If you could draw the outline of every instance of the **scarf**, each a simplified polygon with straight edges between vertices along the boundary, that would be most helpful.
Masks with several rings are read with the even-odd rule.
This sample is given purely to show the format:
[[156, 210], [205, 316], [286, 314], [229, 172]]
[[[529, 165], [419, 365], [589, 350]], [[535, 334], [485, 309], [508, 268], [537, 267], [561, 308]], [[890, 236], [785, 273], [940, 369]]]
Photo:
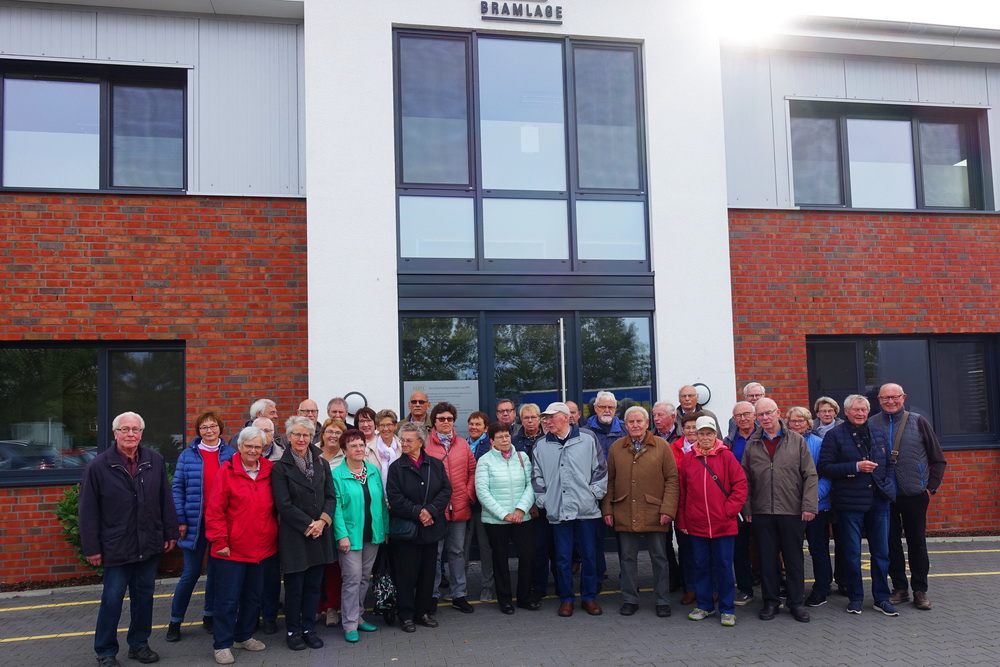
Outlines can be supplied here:
[[385, 469], [400, 456], [400, 450], [398, 442], [395, 437], [393, 437], [391, 446], [386, 444], [382, 438], [378, 437], [376, 440], [377, 446], [377, 452], [379, 457], [383, 464], [382, 469]]
[[439, 440], [442, 444], [446, 452], [449, 452], [452, 441], [453, 440], [454, 432], [447, 434], [443, 434], [439, 432], [437, 434]]
[[310, 483], [313, 480], [314, 472], [312, 457], [308, 455], [308, 450], [306, 457], [302, 457], [295, 453], [294, 450], [290, 450], [294, 461], [298, 469], [306, 478]]

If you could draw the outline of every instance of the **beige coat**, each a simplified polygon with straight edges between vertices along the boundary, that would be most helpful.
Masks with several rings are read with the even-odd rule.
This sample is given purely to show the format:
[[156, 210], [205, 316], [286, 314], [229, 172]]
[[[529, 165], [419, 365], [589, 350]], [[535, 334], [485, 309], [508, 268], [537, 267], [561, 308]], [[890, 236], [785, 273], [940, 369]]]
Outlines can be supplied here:
[[669, 444], [661, 438], [646, 432], [643, 451], [636, 455], [633, 450], [631, 438], [627, 436], [616, 440], [610, 447], [608, 453], [608, 490], [602, 501], [602, 516], [614, 515], [614, 530], [624, 532], [666, 532], [670, 526], [660, 525], [659, 517], [662, 513], [674, 519], [677, 514], [679, 489], [676, 462]]

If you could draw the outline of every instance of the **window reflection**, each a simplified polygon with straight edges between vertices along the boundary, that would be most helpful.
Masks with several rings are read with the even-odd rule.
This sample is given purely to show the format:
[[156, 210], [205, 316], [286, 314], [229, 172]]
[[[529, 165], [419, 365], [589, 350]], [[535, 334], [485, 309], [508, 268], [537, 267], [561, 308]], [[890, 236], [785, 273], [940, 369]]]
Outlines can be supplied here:
[[646, 238], [645, 205], [641, 202], [603, 201], [577, 201], [577, 234], [578, 256], [585, 260], [646, 260]]
[[968, 147], [965, 124], [955, 123], [921, 122], [920, 127], [920, 153], [925, 205], [930, 206], [971, 207], [971, 198], [969, 186]]
[[485, 257], [497, 259], [568, 259], [567, 202], [558, 200], [487, 199], [483, 201]]
[[181, 89], [127, 86], [115, 86], [113, 94], [113, 186], [169, 188], [182, 188], [184, 169], [184, 97]]
[[838, 120], [829, 118], [791, 117], [791, 135], [794, 181], [794, 198], [797, 205], [813, 204], [824, 205], [839, 205], [843, 203], [840, 175], [841, 171], [838, 129]]
[[400, 196], [399, 202], [400, 257], [475, 258], [474, 201], [470, 198]]
[[848, 143], [852, 205], [856, 207], [891, 208], [916, 208], [912, 133], [910, 120], [878, 120], [853, 118], [847, 120]]

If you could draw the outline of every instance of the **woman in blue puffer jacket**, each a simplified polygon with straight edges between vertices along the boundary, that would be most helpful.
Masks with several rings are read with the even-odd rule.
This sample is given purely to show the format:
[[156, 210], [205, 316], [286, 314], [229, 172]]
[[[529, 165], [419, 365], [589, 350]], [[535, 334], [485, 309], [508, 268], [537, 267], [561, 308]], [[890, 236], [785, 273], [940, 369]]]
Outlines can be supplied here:
[[[222, 436], [224, 426], [218, 414], [210, 410], [202, 413], [194, 420], [197, 435], [179, 455], [172, 486], [174, 502], [177, 510], [180, 535], [178, 546], [182, 548], [184, 563], [182, 573], [176, 587], [171, 607], [171, 616], [165, 639], [169, 642], [180, 641], [180, 630], [193, 590], [201, 574], [208, 543], [205, 536], [205, 503], [211, 496], [212, 483], [222, 463], [233, 458], [236, 452], [226, 444]], [[213, 565], [211, 557], [208, 563], [204, 604], [203, 626], [206, 632], [213, 631]]]

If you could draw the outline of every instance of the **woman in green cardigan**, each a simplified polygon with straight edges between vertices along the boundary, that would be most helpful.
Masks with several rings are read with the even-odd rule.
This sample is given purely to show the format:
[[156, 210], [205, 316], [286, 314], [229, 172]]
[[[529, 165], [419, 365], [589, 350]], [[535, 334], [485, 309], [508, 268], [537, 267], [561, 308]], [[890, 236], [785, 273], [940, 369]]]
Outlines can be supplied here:
[[342, 578], [342, 620], [345, 638], [349, 642], [359, 641], [359, 631], [372, 632], [379, 628], [362, 618], [364, 600], [369, 587], [371, 572], [378, 550], [378, 545], [384, 542], [388, 526], [388, 513], [381, 475], [377, 467], [365, 461], [366, 445], [364, 434], [356, 429], [350, 429], [341, 436], [341, 445], [347, 456], [342, 464], [331, 471], [337, 500], [333, 521], [334, 538], [338, 545]]

